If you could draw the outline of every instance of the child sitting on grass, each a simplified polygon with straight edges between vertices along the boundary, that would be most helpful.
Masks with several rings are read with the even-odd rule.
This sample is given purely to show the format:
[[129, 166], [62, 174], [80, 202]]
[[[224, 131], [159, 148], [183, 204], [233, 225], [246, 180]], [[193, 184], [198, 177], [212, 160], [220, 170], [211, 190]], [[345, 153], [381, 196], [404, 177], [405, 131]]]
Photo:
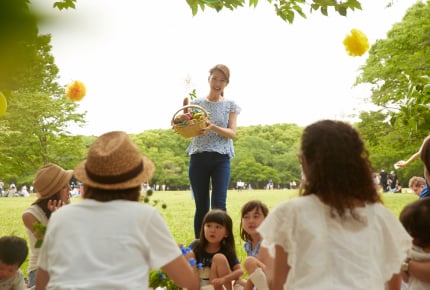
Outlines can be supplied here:
[[[262, 237], [257, 231], [257, 229], [269, 213], [268, 207], [262, 202], [258, 200], [251, 200], [243, 205], [241, 211], [241, 217], [240, 236], [245, 243], [244, 246], [247, 256], [244, 262], [244, 269], [248, 272], [249, 276], [244, 286], [244, 290], [251, 290], [255, 287], [259, 290], [269, 290], [266, 277], [264, 272], [266, 267], [266, 261], [263, 260], [263, 255], [260, 252], [260, 246], [262, 241]], [[267, 254], [264, 257], [269, 257]]]
[[427, 281], [421, 279], [417, 272], [411, 270], [411, 264], [417, 261], [425, 261], [430, 262], [430, 197], [426, 197], [413, 202], [407, 205], [401, 212], [399, 217], [401, 222], [413, 239], [412, 241], [413, 245], [408, 257], [402, 265], [403, 277], [404, 281], [408, 283], [408, 289], [411, 290], [430, 289], [430, 277], [426, 274]]
[[199, 272], [201, 282], [200, 286], [212, 285], [215, 290], [222, 290], [220, 289], [232, 290], [233, 286], [233, 282], [237, 280], [244, 274], [236, 253], [234, 237], [232, 229], [232, 221], [229, 215], [224, 210], [215, 209], [208, 212], [205, 216], [203, 220], [199, 238], [191, 243], [190, 248], [193, 250], [187, 254], [187, 258], [194, 258], [200, 267]]
[[4, 289], [21, 290], [26, 288], [24, 281], [23, 273], [20, 269], [20, 267], [23, 263], [27, 257], [28, 253], [28, 247], [26, 242], [24, 239], [14, 236], [4, 236], [0, 238], [0, 289]]

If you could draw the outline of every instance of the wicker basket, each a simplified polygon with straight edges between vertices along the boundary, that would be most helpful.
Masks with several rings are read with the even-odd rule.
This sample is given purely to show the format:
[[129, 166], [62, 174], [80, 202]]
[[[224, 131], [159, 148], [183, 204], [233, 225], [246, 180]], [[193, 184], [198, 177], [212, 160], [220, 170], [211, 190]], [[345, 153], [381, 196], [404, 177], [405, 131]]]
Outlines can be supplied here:
[[[186, 105], [179, 109], [173, 116], [171, 122], [172, 127], [175, 132], [186, 138], [190, 138], [199, 135], [200, 130], [207, 127], [206, 121], [208, 120], [209, 115], [207, 111], [203, 107], [196, 105]], [[203, 115], [198, 119], [187, 120], [187, 124], [180, 123], [176, 124], [174, 122], [175, 118], [184, 112], [184, 109], [197, 109], [201, 111]]]

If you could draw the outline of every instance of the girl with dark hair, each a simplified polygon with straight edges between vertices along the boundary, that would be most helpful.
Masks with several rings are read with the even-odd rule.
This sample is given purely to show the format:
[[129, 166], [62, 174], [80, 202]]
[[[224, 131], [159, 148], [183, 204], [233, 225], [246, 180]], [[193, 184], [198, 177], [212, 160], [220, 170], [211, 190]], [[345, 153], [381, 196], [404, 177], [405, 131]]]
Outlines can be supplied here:
[[401, 285], [400, 265], [406, 257], [411, 244], [411, 238], [393, 213], [382, 204], [372, 178], [372, 168], [363, 142], [357, 130], [350, 125], [341, 121], [323, 120], [307, 126], [302, 134], [300, 160], [304, 178], [300, 192], [301, 196], [282, 203], [273, 210], [258, 229], [263, 238], [262, 247], [268, 249], [269, 253], [274, 253], [274, 267], [266, 272], [271, 290], [288, 289], [316, 289], [320, 290], [347, 289], [351, 290], [366, 289], [399, 289]]
[[33, 287], [35, 284], [40, 248], [36, 245], [37, 241], [42, 239], [39, 233], [35, 230], [34, 225], [39, 223], [46, 227], [53, 211], [62, 206], [70, 203], [70, 187], [69, 182], [73, 175], [73, 170], [66, 170], [55, 164], [50, 163], [45, 165], [37, 171], [34, 181], [34, 186], [37, 192], [39, 198], [29, 207], [23, 212], [22, 219], [26, 228], [29, 240], [30, 250], [29, 261], [27, 269], [29, 278], [29, 287]]
[[266, 269], [266, 265], [269, 261], [263, 259], [268, 256], [260, 254], [260, 246], [263, 239], [257, 229], [267, 216], [269, 212], [267, 205], [258, 200], [251, 200], [243, 205], [241, 211], [241, 216], [240, 235], [243, 241], [245, 241], [244, 247], [247, 254], [247, 256], [244, 262], [244, 267], [249, 275], [248, 279], [244, 284], [244, 290], [250, 290], [254, 288], [254, 286], [259, 290], [269, 290], [266, 277], [264, 272]]
[[422, 271], [420, 272], [419, 267], [425, 267], [430, 268], [430, 197], [420, 199], [409, 204], [401, 211], [399, 219], [405, 228], [413, 238], [413, 244], [409, 256], [402, 265], [403, 278], [408, 284], [408, 290], [430, 289], [430, 277], [429, 272]]
[[213, 286], [215, 290], [222, 289], [232, 290], [233, 283], [244, 274], [237, 256], [235, 248], [235, 244], [232, 221], [229, 215], [224, 211], [216, 209], [208, 212], [203, 219], [203, 225], [200, 234], [200, 238], [191, 243], [190, 247], [192, 251], [188, 253], [187, 257], [195, 259], [198, 265], [201, 282], [201, 287], [209, 284]]

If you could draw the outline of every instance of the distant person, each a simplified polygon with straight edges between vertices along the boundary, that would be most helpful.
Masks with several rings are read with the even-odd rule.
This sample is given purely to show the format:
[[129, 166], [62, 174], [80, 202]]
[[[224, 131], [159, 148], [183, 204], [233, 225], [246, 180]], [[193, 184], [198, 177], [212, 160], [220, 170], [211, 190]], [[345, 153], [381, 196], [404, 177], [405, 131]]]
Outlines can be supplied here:
[[270, 289], [274, 290], [287, 289], [345, 289], [352, 290], [373, 289], [399, 289], [401, 285], [400, 265], [405, 259], [410, 248], [411, 238], [393, 213], [381, 203], [381, 199], [373, 182], [371, 165], [366, 148], [357, 130], [350, 125], [340, 121], [322, 120], [305, 127], [301, 138], [300, 157], [304, 178], [300, 192], [300, 196], [282, 203], [272, 210], [258, 229], [263, 238], [261, 247], [274, 252], [274, 268], [267, 271]]
[[0, 289], [9, 290], [21, 290], [26, 289], [24, 280], [24, 276], [20, 268], [26, 259], [28, 254], [28, 248], [26, 240], [19, 237], [13, 236], [4, 236], [0, 238]]
[[241, 180], [237, 181], [237, 189], [239, 192], [243, 190], [245, 185], [246, 184], [242, 181]]
[[396, 175], [395, 171], [391, 171], [389, 177], [389, 192], [396, 193], [398, 189], [399, 182], [397, 174]]
[[372, 175], [372, 177], [374, 181], [375, 187], [376, 185], [377, 190], [380, 190], [381, 189], [380, 182], [380, 177], [378, 173], [374, 172]]
[[[209, 74], [208, 81], [210, 90], [207, 96], [203, 98], [198, 98], [192, 101], [193, 104], [200, 106], [210, 112], [210, 116], [207, 127], [201, 130], [200, 135], [193, 137], [191, 142], [186, 151], [190, 155], [189, 171], [189, 177], [195, 202], [194, 231], [195, 238], [198, 238], [204, 216], [211, 208], [216, 209], [227, 210], [226, 204], [227, 192], [230, 181], [230, 159], [234, 157], [233, 139], [236, 137], [237, 117], [241, 109], [233, 100], [225, 98], [224, 91], [230, 80], [230, 71], [228, 67], [222, 64], [218, 64], [209, 70]], [[212, 188], [212, 194], [209, 193]]]
[[419, 290], [430, 289], [430, 197], [419, 199], [405, 206], [401, 212], [399, 218], [401, 222], [413, 239], [413, 244], [409, 255], [402, 265], [403, 276], [406, 283], [408, 283], [408, 290]]
[[387, 192], [389, 191], [388, 182], [388, 175], [386, 171], [382, 168], [379, 174], [380, 178], [380, 182], [383, 192]]
[[408, 186], [417, 196], [420, 196], [421, 191], [425, 188], [426, 184], [425, 178], [417, 176], [412, 176], [409, 181]]
[[422, 190], [419, 197], [421, 198], [430, 196], [430, 189], [429, 185], [430, 173], [430, 135], [424, 139], [422, 144], [419, 150], [408, 158], [406, 161], [402, 160], [399, 161], [394, 165], [399, 168], [406, 166], [416, 159], [418, 156], [421, 159], [424, 165], [424, 176], [426, 181], [426, 185]]
[[16, 185], [13, 183], [11, 183], [9, 187], [7, 196], [10, 197], [16, 197], [17, 191]]
[[29, 197], [30, 195], [27, 189], [27, 186], [25, 185], [24, 184], [21, 188], [20, 192], [19, 190], [19, 195], [25, 197]]
[[194, 290], [199, 290], [199, 281], [197, 276], [183, 255], [160, 214], [154, 207], [140, 202], [142, 184], [150, 180], [154, 172], [154, 163], [140, 153], [139, 149], [125, 132], [114, 131], [106, 133], [98, 137], [89, 148], [87, 159], [76, 166], [74, 173], [77, 180], [83, 184], [84, 190], [82, 200], [62, 208], [52, 215], [45, 235], [40, 253], [39, 266], [36, 281], [36, 290], [53, 289], [148, 289], [150, 269], [161, 269], [171, 278], [178, 287]]
[[4, 189], [4, 184], [3, 180], [0, 179], [0, 197], [4, 196], [3, 195]]
[[35, 281], [40, 248], [37, 243], [44, 238], [34, 227], [34, 225], [39, 223], [43, 226], [47, 226], [49, 220], [52, 212], [63, 205], [70, 203], [69, 190], [70, 190], [69, 181], [73, 174], [73, 170], [65, 170], [56, 164], [48, 163], [38, 170], [34, 179], [34, 186], [38, 194], [38, 199], [31, 204], [23, 213], [22, 218], [29, 239], [30, 253], [27, 269], [29, 281], [29, 287], [33, 287], [35, 285]]
[[267, 186], [269, 190], [272, 190], [273, 188], [273, 181], [270, 179]]
[[291, 189], [296, 189], [297, 185], [296, 181], [294, 179], [291, 184]]

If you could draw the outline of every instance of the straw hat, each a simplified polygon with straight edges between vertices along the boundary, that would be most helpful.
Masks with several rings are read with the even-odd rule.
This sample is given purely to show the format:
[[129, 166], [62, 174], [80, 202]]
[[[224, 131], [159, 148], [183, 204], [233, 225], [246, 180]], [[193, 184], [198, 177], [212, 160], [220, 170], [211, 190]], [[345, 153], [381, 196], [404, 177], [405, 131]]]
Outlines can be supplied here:
[[125, 132], [117, 131], [113, 131], [104, 134], [98, 137], [90, 147], [86, 160], [76, 166], [74, 176], [85, 185], [101, 189], [115, 190], [120, 189], [126, 189], [140, 186], [144, 182], [148, 182], [154, 172], [154, 165], [151, 160], [142, 155], [137, 147]]
[[46, 199], [57, 193], [64, 187], [68, 184], [73, 175], [73, 170], [65, 170], [56, 164], [48, 163], [38, 170], [35, 177], [33, 184], [41, 199]]

